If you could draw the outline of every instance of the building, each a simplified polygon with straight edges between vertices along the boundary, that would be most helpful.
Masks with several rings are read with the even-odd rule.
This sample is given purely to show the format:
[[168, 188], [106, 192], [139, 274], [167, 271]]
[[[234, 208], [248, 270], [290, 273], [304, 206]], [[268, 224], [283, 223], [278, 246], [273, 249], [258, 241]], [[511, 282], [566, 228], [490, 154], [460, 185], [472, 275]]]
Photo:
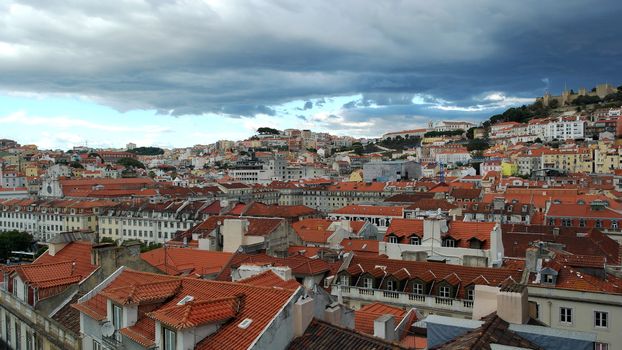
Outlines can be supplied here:
[[363, 178], [365, 182], [375, 182], [373, 181], [384, 182], [418, 179], [422, 177], [421, 165], [413, 161], [372, 161], [363, 165]]
[[424, 261], [440, 261], [450, 264], [469, 266], [500, 266], [504, 251], [500, 224], [490, 223], [471, 223], [456, 221], [447, 222], [447, 220], [438, 218], [421, 219], [394, 219], [386, 232], [384, 241], [379, 243], [379, 253], [384, 254], [393, 259], [398, 259]]

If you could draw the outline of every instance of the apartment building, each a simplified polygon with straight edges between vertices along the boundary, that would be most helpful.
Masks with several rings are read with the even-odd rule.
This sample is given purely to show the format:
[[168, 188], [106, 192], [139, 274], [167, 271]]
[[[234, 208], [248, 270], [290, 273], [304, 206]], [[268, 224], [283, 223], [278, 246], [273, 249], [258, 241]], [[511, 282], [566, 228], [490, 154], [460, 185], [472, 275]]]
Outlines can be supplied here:
[[384, 254], [393, 259], [425, 261], [440, 261], [450, 264], [469, 266], [500, 266], [504, 251], [501, 229], [500, 225], [493, 222], [487, 223], [470, 223], [458, 221], [454, 222], [439, 218], [428, 218], [424, 219], [394, 219], [385, 234], [384, 241], [379, 243], [379, 254]]
[[332, 282], [331, 294], [343, 299], [345, 304], [356, 309], [369, 303], [378, 302], [401, 307], [415, 308], [423, 315], [434, 314], [470, 318], [473, 310], [474, 289], [476, 285], [496, 286], [521, 280], [522, 271], [500, 268], [472, 267], [431, 262], [401, 260], [353, 254], [337, 273]]

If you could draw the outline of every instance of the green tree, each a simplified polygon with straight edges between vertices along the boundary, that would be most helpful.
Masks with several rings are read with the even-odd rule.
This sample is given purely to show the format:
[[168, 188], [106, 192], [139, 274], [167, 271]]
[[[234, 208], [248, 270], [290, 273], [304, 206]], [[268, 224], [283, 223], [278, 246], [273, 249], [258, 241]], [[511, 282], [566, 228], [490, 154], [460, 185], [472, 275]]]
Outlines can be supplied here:
[[69, 165], [71, 168], [84, 169], [83, 165], [79, 162], [75, 161], [72, 161]]
[[484, 139], [473, 139], [468, 142], [467, 146], [466, 146], [468, 151], [482, 151], [487, 149], [491, 147], [490, 146], [488, 140]]
[[33, 243], [33, 239], [31, 235], [25, 232], [15, 231], [9, 231], [7, 232], [0, 233], [0, 259], [5, 260], [10, 257], [11, 251], [26, 251], [30, 249]]
[[276, 135], [280, 134], [280, 131], [276, 129], [268, 127], [261, 127], [257, 129], [257, 131], [259, 134], [268, 135]]
[[161, 155], [165, 153], [166, 152], [162, 149], [157, 147], [138, 147], [131, 150], [128, 150], [128, 152], [133, 153], [139, 155], [148, 155], [146, 156]]
[[121, 158], [123, 159], [119, 159], [116, 163], [124, 166], [127, 168], [138, 168], [145, 169], [145, 165], [139, 161], [135, 159], [131, 158]]
[[556, 99], [552, 99], [554, 100], [549, 101], [549, 107], [553, 109], [558, 108], [559, 106], [559, 101]]

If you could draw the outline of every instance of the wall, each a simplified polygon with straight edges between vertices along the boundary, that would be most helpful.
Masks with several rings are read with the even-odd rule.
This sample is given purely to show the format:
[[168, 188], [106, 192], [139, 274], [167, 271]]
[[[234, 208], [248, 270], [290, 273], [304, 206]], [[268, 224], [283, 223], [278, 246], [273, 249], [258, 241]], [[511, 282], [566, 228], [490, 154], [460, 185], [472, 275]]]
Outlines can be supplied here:
[[[622, 297], [603, 293], [583, 292], [578, 291], [539, 287], [530, 285], [528, 288], [529, 292], [529, 301], [537, 303], [539, 307], [539, 315], [538, 319], [550, 326], [556, 328], [578, 331], [593, 332], [597, 334], [597, 341], [610, 344], [610, 349], [622, 349], [622, 332], [618, 331], [622, 328]], [[608, 329], [594, 327], [594, 311], [604, 311], [608, 312]], [[569, 307], [573, 309], [573, 323], [569, 325], [560, 322], [560, 307]]]

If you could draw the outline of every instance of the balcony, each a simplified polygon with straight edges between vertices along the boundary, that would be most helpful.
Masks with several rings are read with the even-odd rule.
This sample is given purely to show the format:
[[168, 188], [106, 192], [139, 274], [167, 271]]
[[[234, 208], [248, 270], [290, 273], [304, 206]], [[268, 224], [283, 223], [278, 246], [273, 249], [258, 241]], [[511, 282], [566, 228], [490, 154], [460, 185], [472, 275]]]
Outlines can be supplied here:
[[449, 298], [445, 298], [437, 296], [425, 295], [402, 292], [377, 289], [372, 289], [350, 286], [333, 285], [332, 294], [337, 295], [340, 293], [345, 298], [364, 301], [375, 302], [381, 302], [389, 304], [404, 306], [415, 307], [422, 310], [439, 310], [465, 314], [466, 315], [472, 315], [473, 301], [467, 300]]
[[119, 330], [115, 330], [113, 334], [110, 336], [102, 336], [102, 340], [105, 345], [107, 349], [121, 349], [122, 347], [122, 336]]

